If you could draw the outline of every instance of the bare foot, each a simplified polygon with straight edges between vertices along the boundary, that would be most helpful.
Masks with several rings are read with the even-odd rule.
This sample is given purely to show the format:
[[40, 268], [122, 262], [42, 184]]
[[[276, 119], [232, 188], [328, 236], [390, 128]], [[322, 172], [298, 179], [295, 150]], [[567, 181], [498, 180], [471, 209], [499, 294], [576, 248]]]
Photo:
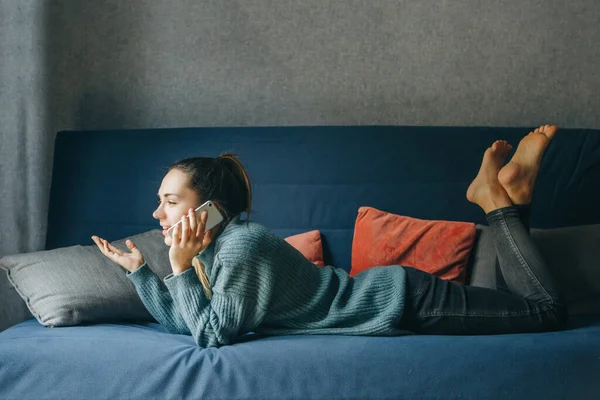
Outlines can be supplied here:
[[495, 142], [485, 151], [480, 169], [478, 174], [468, 188], [466, 196], [469, 201], [480, 206], [486, 214], [496, 209], [509, 206], [513, 204], [505, 190], [498, 180], [498, 173], [504, 165], [504, 160], [513, 147], [505, 141], [499, 140]]
[[519, 144], [515, 153], [509, 163], [501, 169], [498, 175], [498, 180], [504, 188], [513, 204], [530, 204], [532, 197], [535, 182], [542, 158], [544, 152], [558, 128], [552, 125], [543, 125], [531, 132], [522, 139]]

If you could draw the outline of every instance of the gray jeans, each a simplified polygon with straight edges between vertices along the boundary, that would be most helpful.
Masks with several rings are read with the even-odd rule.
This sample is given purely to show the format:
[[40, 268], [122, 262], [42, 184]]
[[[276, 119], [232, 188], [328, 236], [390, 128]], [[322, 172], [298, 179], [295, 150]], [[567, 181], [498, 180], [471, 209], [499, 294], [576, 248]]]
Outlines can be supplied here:
[[486, 217], [496, 245], [499, 273], [503, 288], [499, 290], [462, 285], [447, 281], [413, 268], [405, 267], [407, 274], [405, 309], [400, 323], [402, 328], [424, 334], [471, 335], [553, 331], [563, 329], [566, 313], [553, 278], [547, 268], [544, 260], [529, 234], [528, 222], [529, 206], [511, 206], [491, 211]]

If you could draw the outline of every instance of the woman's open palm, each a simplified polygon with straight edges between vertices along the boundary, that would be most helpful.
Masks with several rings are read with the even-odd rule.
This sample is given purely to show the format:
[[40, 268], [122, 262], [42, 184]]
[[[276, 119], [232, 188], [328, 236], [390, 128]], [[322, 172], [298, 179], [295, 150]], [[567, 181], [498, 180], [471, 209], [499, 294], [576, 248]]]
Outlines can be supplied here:
[[126, 239], [126, 245], [132, 251], [129, 253], [123, 252], [115, 247], [106, 240], [93, 235], [92, 238], [103, 254], [122, 267], [131, 272], [133, 272], [144, 264], [144, 258], [140, 252], [130, 239]]

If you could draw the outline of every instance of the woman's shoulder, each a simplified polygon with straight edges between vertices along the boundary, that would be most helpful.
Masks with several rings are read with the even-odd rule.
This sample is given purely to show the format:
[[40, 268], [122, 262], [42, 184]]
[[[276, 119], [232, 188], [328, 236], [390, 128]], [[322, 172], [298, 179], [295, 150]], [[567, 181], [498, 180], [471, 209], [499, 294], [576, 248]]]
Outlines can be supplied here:
[[266, 250], [278, 245], [283, 240], [273, 233], [270, 229], [259, 223], [251, 221], [240, 220], [239, 217], [230, 221], [218, 238], [220, 250], [235, 249], [240, 250], [255, 251], [261, 249]]
[[241, 220], [238, 216], [228, 223], [223, 232], [225, 238], [233, 237], [246, 236], [270, 236], [274, 234], [270, 229], [263, 225], [259, 223], [252, 221]]

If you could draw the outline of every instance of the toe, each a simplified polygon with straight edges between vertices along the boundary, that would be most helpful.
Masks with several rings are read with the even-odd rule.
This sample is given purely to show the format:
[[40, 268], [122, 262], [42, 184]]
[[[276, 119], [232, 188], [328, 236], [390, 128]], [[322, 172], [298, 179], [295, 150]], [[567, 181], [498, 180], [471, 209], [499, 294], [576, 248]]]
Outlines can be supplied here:
[[548, 137], [548, 138], [552, 138], [552, 137], [555, 133], [557, 129], [557, 127], [553, 125], [545, 125], [542, 131], [542, 133]]

